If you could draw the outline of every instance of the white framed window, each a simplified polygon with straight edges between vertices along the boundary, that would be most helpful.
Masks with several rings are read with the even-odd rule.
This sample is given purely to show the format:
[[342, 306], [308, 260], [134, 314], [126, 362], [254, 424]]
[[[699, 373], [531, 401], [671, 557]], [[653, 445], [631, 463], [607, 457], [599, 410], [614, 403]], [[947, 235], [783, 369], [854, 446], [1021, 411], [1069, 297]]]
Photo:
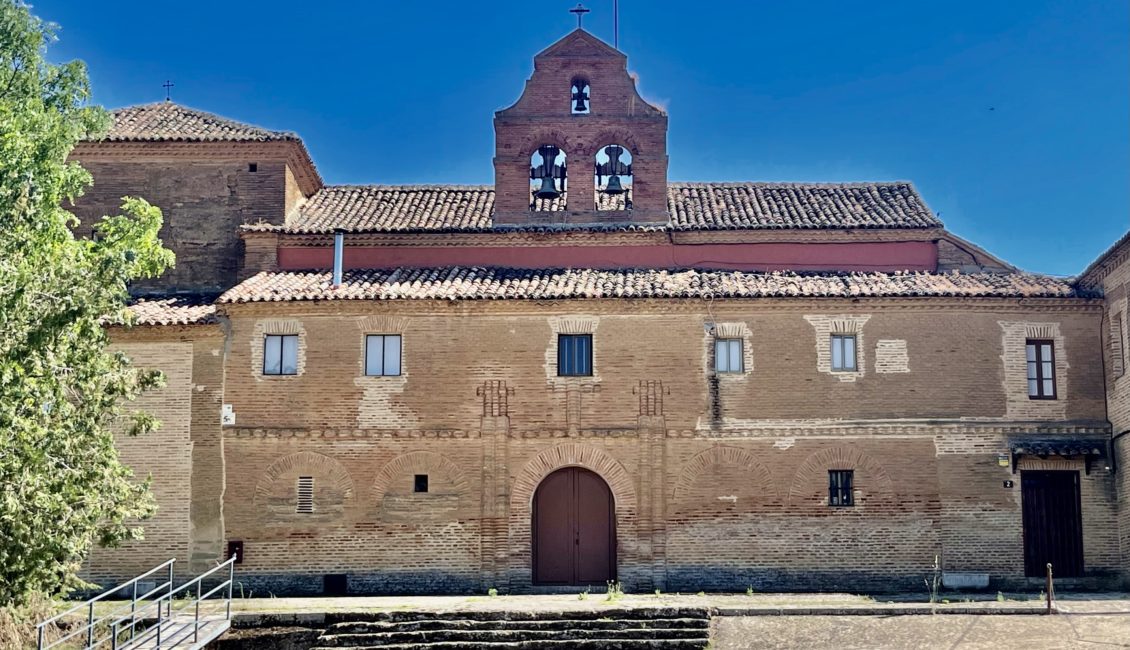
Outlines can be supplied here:
[[275, 335], [267, 334], [264, 339], [263, 375], [297, 375], [297, 369], [298, 335]]
[[856, 334], [833, 334], [830, 341], [831, 353], [831, 372], [854, 372], [858, 369], [856, 350]]
[[401, 358], [402, 348], [401, 335], [367, 335], [365, 349], [365, 375], [370, 376], [399, 376], [401, 372]]
[[715, 351], [714, 366], [715, 372], [722, 373], [739, 373], [743, 372], [743, 343], [742, 339], [735, 338], [731, 339], [721, 339], [715, 339]]

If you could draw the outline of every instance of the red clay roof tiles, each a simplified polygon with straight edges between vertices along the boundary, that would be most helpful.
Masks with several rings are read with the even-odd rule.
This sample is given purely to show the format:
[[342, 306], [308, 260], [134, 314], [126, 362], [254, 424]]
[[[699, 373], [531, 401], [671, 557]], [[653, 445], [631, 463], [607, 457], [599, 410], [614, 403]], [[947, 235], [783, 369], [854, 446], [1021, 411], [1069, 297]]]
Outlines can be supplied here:
[[219, 303], [271, 302], [342, 299], [361, 300], [414, 299], [489, 300], [516, 299], [687, 298], [819, 297], [824, 298], [888, 297], [1074, 297], [1072, 286], [1058, 279], [1033, 274], [885, 273], [831, 273], [813, 274], [683, 270], [529, 270], [471, 267], [433, 268], [429, 269], [349, 270], [344, 273], [342, 286], [331, 288], [329, 271], [262, 272], [220, 296]]
[[112, 125], [105, 139], [111, 141], [295, 141], [300, 138], [292, 132], [270, 130], [232, 120], [170, 102], [160, 102], [121, 108], [111, 111]]
[[139, 325], [183, 325], [202, 324], [214, 322], [216, 309], [214, 302], [215, 294], [210, 295], [180, 295], [165, 297], [139, 298], [128, 307], [135, 319], [134, 324]]

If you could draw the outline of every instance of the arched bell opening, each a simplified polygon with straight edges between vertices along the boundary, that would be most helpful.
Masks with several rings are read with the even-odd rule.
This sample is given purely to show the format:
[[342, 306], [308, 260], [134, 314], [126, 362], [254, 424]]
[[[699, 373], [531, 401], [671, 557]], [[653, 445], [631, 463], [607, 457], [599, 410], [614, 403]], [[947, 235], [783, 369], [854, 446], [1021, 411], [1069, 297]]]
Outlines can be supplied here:
[[586, 115], [590, 113], [591, 109], [590, 83], [582, 77], [575, 77], [571, 84], [571, 98], [570, 102], [571, 114], [576, 115]]
[[566, 207], [567, 175], [565, 151], [555, 145], [542, 144], [531, 154], [530, 181], [530, 210], [537, 212], [547, 212], [564, 211]]
[[632, 166], [632, 155], [627, 147], [617, 144], [610, 144], [599, 148], [595, 157], [594, 168], [595, 210], [627, 210], [632, 208], [632, 187], [633, 183]]

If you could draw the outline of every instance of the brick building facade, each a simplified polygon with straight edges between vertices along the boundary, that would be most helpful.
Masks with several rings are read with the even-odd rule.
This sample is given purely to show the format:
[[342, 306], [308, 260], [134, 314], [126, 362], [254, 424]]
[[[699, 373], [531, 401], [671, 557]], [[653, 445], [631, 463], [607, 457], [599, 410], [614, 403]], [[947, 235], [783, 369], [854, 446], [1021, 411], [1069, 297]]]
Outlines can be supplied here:
[[145, 524], [146, 540], [91, 556], [88, 577], [109, 582], [176, 555], [193, 572], [242, 547], [238, 578], [257, 593], [524, 591], [622, 581], [627, 590], [917, 589], [939, 556], [951, 584], [1019, 585], [1052, 560], [1068, 585], [1113, 586], [1130, 577], [1130, 518], [1122, 432], [1130, 426], [1130, 383], [1124, 384], [1128, 245], [1124, 241], [1073, 282], [1023, 272], [945, 230], [910, 183], [668, 183], [665, 113], [639, 97], [622, 53], [579, 29], [539, 54], [520, 100], [496, 114], [495, 186], [325, 186], [297, 135], [253, 127], [169, 103], [120, 109], [108, 139], [80, 144], [73, 155], [93, 172], [96, 185], [75, 209], [86, 226], [126, 194], [143, 195], [165, 211], [165, 240], [179, 255], [175, 271], [136, 290], [137, 325], [113, 336], [138, 364], [164, 369], [169, 386], [143, 398], [165, 427], [149, 437], [121, 441], [121, 455], [142, 474], [152, 472], [160, 511]]

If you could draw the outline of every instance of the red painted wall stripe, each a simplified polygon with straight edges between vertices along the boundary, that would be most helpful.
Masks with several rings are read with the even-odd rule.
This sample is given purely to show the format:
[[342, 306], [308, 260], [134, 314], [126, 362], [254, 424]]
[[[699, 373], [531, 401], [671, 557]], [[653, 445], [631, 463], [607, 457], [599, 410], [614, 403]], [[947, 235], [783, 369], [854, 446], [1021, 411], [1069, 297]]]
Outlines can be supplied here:
[[[348, 237], [343, 261], [346, 268], [442, 267], [447, 266], [487, 266], [525, 268], [687, 268], [762, 271], [785, 270], [808, 271], [890, 271], [904, 270], [935, 271], [937, 264], [937, 248], [933, 242], [831, 243], [824, 244], [774, 243], [620, 246], [498, 247], [349, 247]], [[330, 268], [332, 264], [332, 248], [279, 247], [279, 267], [286, 270]]]

